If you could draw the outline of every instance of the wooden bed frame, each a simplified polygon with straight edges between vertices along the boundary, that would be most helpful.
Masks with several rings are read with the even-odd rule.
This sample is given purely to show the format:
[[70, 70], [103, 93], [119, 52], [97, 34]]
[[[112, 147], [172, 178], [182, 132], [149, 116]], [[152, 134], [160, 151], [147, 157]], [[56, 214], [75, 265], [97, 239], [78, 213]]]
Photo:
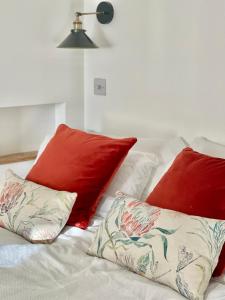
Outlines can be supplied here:
[[13, 163], [26, 161], [33, 160], [37, 157], [37, 151], [30, 151], [32, 152], [27, 152], [17, 153], [1, 156], [0, 157], [0, 165], [6, 164], [10, 164]]

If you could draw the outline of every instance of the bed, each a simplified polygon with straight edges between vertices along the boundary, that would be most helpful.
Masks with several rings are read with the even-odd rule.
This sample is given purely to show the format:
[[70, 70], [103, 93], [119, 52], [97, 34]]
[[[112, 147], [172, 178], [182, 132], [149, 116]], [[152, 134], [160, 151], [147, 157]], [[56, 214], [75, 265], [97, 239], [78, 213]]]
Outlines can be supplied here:
[[[95, 230], [101, 220], [95, 219], [87, 230], [83, 230], [72, 227], [66, 227], [57, 239], [52, 245], [33, 245], [27, 242], [22, 238], [4, 229], [0, 229], [0, 299], [10, 300], [19, 299], [17, 300], [40, 299], [44, 300], [59, 299], [82, 299], [86, 300], [90, 299], [127, 300], [142, 300], [146, 299], [151, 300], [157, 299], [178, 300], [185, 299], [173, 290], [165, 286], [155, 283], [122, 268], [108, 261], [88, 256], [86, 252], [91, 242]], [[225, 284], [212, 280], [207, 291], [206, 300], [220, 300], [225, 299]]]
[[[17, 300], [39, 299], [43, 300], [60, 299], [78, 299], [86, 300], [90, 299], [125, 300], [145, 300], [163, 299], [170, 300], [186, 299], [170, 288], [147, 279], [125, 269], [106, 260], [90, 256], [86, 254], [93, 238], [93, 236], [103, 219], [95, 216], [92, 220], [89, 227], [85, 230], [74, 227], [66, 226], [53, 244], [48, 245], [42, 244], [31, 244], [21, 237], [0, 227], [0, 299], [9, 300], [19, 299]], [[221, 279], [212, 279], [206, 293], [206, 300], [221, 300], [225, 299], [225, 282]], [[23, 177], [28, 172], [34, 161], [28, 161], [2, 165], [0, 167], [0, 175], [9, 167], [17, 172], [17, 174]]]

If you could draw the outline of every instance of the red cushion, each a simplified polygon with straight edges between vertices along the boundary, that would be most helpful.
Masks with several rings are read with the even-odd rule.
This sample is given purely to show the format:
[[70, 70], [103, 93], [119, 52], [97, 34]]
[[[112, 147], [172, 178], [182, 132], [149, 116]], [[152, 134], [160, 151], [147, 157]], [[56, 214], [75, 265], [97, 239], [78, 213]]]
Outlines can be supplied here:
[[[225, 159], [211, 157], [194, 151], [190, 148], [186, 148], [179, 154], [169, 169], [149, 196], [146, 201], [152, 205], [185, 213], [187, 214], [218, 219], [225, 220]], [[216, 271], [217, 275], [222, 274], [225, 269], [225, 261], [224, 257], [225, 253], [225, 247], [224, 245]]]
[[221, 274], [225, 273], [225, 245], [224, 245], [221, 253], [219, 258], [219, 262], [215, 270], [214, 271], [213, 276], [216, 276], [214, 277], [218, 276], [223, 275]]
[[57, 130], [55, 135], [49, 143], [41, 156], [29, 173], [26, 179], [57, 190], [63, 190], [71, 192], [77, 192], [78, 196], [67, 224], [72, 226], [76, 226], [85, 229], [88, 225], [90, 220], [95, 212], [101, 196], [104, 190], [109, 183], [114, 173], [120, 165], [130, 149], [136, 142], [137, 138], [118, 139], [114, 139], [103, 136], [91, 134], [78, 130], [72, 129], [65, 125], [60, 125]]

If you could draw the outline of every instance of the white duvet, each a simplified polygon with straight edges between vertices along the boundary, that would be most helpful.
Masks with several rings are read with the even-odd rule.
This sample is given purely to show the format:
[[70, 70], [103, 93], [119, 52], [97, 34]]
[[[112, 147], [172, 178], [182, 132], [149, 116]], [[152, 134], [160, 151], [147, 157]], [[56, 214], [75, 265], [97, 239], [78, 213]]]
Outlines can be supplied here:
[[[63, 232], [53, 244], [49, 245], [34, 245], [27, 242], [22, 238], [4, 229], [0, 229], [0, 300], [26, 300], [30, 299], [51, 300], [51, 299], [58, 300], [99, 300], [103, 299], [110, 300], [151, 300], [156, 299], [177, 300], [185, 299], [176, 292], [165, 286], [155, 283], [128, 271], [112, 263], [105, 260], [89, 256], [85, 253], [91, 242], [95, 228], [94, 224], [89, 230], [84, 231], [77, 228], [66, 227]], [[211, 282], [206, 295], [206, 300], [225, 300], [225, 285], [218, 282]]]

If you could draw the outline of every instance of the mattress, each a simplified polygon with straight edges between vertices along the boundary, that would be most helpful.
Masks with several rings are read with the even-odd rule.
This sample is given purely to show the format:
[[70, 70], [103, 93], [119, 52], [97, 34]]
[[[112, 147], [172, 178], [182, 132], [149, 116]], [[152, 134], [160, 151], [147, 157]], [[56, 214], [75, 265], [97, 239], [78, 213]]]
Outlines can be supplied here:
[[[68, 300], [72, 299], [93, 300], [99, 300], [103, 299], [112, 300], [155, 300], [153, 299], [180, 300], [185, 299], [176, 292], [167, 287], [146, 279], [125, 269], [105, 260], [89, 256], [86, 252], [92, 240], [95, 231], [101, 221], [101, 218], [95, 218], [87, 231], [72, 227], [65, 227], [63, 231], [54, 243], [50, 245], [33, 245], [23, 239], [23, 238], [4, 229], [0, 229], [0, 299], [9, 300], [29, 300], [33, 299], [48, 300]], [[205, 296], [207, 300], [225, 300], [225, 284], [212, 280]]]

